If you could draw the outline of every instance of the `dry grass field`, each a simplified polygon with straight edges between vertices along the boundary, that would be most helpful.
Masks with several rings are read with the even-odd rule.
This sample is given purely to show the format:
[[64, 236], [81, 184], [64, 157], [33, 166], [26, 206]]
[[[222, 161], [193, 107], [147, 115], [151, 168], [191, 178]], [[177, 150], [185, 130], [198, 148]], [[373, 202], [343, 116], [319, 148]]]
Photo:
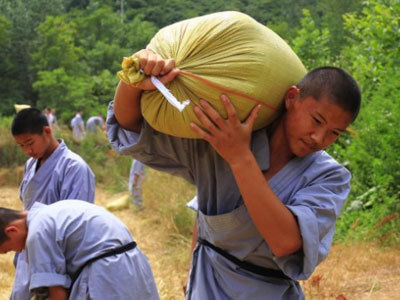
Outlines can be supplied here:
[[[130, 229], [137, 241], [140, 248], [147, 254], [153, 269], [160, 295], [162, 300], [168, 300], [183, 299], [182, 286], [185, 279], [189, 262], [190, 238], [187, 232], [191, 228], [192, 215], [182, 220], [176, 219], [172, 213], [184, 208], [183, 199], [189, 200], [194, 194], [194, 189], [180, 180], [151, 171], [151, 178], [157, 178], [157, 186], [146, 180], [144, 187], [144, 210], [138, 211], [133, 206], [115, 213]], [[308, 300], [362, 300], [366, 299], [391, 300], [400, 299], [400, 251], [396, 249], [384, 249], [371, 243], [366, 244], [357, 244], [335, 245], [326, 261], [319, 266], [310, 279], [301, 283], [306, 294]], [[5, 300], [9, 298], [14, 272], [12, 264], [12, 254], [0, 255], [0, 300]], [[0, 206], [20, 208], [18, 197], [18, 189], [14, 187], [0, 186]], [[110, 201], [122, 195], [114, 195], [99, 187], [96, 192], [96, 203], [103, 206]]]

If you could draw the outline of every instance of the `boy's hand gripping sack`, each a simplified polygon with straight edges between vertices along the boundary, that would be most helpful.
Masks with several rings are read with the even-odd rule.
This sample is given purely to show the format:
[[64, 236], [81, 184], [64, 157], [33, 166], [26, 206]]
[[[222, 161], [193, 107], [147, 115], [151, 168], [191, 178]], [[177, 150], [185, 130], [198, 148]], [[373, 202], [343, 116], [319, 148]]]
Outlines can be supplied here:
[[[173, 58], [181, 72], [167, 87], [176, 98], [181, 101], [189, 99], [191, 103], [181, 112], [171, 105], [158, 90], [143, 92], [141, 100], [141, 108], [143, 116], [154, 129], [173, 136], [189, 138], [199, 138], [189, 127], [190, 120], [200, 124], [193, 110], [193, 105], [199, 105], [199, 99], [205, 99], [225, 118], [226, 113], [220, 99], [222, 92], [228, 96], [236, 109], [239, 119], [243, 121], [248, 117], [251, 111], [259, 102], [262, 106], [254, 125], [254, 130], [259, 129], [271, 123], [278, 114], [285, 94], [290, 86], [296, 84], [306, 74], [306, 69], [291, 48], [274, 32], [245, 14], [237, 12], [220, 12], [179, 22], [163, 28], [153, 37], [147, 48], [160, 55], [165, 59]], [[129, 84], [134, 84], [144, 77], [134, 65], [132, 58], [124, 58], [123, 70], [118, 73], [120, 79]]]

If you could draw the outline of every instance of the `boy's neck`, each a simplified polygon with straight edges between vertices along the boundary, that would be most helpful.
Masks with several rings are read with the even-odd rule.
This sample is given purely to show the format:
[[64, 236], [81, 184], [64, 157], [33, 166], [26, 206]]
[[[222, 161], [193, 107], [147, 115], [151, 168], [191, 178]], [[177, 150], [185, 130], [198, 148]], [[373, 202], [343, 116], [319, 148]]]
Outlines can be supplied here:
[[42, 165], [51, 155], [58, 147], [60, 144], [60, 142], [53, 136], [52, 136], [48, 147], [46, 151], [42, 157], [40, 159], [40, 165]]
[[283, 124], [283, 118], [279, 118], [279, 119], [275, 121], [271, 128], [271, 132], [269, 136], [270, 166], [279, 170], [289, 162], [294, 156], [290, 149], [286, 136]]

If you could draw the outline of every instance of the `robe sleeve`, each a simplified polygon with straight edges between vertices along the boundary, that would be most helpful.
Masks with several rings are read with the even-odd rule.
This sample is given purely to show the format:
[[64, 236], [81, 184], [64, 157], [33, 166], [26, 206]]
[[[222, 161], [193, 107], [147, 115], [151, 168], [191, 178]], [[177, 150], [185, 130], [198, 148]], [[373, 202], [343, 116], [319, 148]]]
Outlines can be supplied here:
[[146, 165], [158, 170], [182, 177], [188, 181], [194, 183], [192, 162], [195, 160], [197, 140], [173, 137], [159, 132], [151, 128], [144, 120], [141, 132], [137, 133], [123, 129], [118, 123], [114, 114], [113, 105], [113, 101], [109, 105], [107, 119], [107, 135], [110, 142], [114, 149], [121, 155], [128, 155], [133, 157]]
[[303, 246], [301, 250], [291, 255], [279, 258], [273, 258], [283, 271], [293, 279], [304, 279], [309, 278], [318, 264], [327, 257], [332, 243], [336, 222], [350, 189], [349, 183], [351, 178], [350, 172], [348, 170], [331, 159], [333, 161], [323, 161], [313, 167], [316, 170], [309, 173], [308, 177], [314, 177], [308, 185], [298, 191], [290, 200], [287, 206], [296, 218], [299, 226], [303, 242]]
[[26, 251], [29, 264], [30, 283], [28, 288], [31, 290], [41, 287], [58, 286], [62, 286], [66, 288], [70, 288], [71, 280], [67, 273], [66, 267], [67, 265], [65, 256], [59, 242], [57, 242], [57, 233], [55, 232], [56, 224], [54, 224], [55, 220], [46, 218], [46, 220], [43, 219], [33, 226], [29, 226], [29, 233], [26, 244]]

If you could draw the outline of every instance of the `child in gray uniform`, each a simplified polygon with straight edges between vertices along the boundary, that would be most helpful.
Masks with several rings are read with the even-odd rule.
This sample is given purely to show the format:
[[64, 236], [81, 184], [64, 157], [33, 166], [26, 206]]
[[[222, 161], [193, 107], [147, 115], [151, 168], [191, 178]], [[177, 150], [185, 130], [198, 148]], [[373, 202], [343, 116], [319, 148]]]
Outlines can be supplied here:
[[142, 208], [142, 202], [143, 204], [142, 195], [142, 184], [144, 177], [145, 173], [144, 166], [140, 161], [134, 159], [132, 162], [129, 178], [129, 190], [131, 193], [132, 197], [132, 201], [138, 208]]
[[50, 205], [35, 203], [30, 210], [17, 211], [4, 208], [0, 208], [0, 253], [11, 251], [19, 252], [25, 249], [29, 260], [28, 266], [29, 288], [34, 294], [48, 294], [48, 300], [65, 300], [69, 299], [80, 300], [98, 299], [117, 300], [159, 300], [157, 289], [150, 266], [146, 257], [137, 246], [127, 227], [116, 217], [102, 207], [78, 200], [59, 201]]
[[[292, 300], [305, 299], [298, 281], [310, 277], [314, 269], [329, 254], [337, 218], [349, 192], [350, 172], [336, 161], [325, 151], [355, 119], [359, 111], [361, 98], [360, 91], [354, 79], [342, 69], [331, 67], [323, 67], [310, 71], [296, 86], [292, 86], [287, 90], [283, 103], [284, 109], [279, 118], [266, 128], [253, 131], [253, 125], [261, 105], [256, 105], [246, 121], [242, 122], [238, 119], [235, 109], [226, 95], [221, 95], [221, 101], [227, 113], [227, 119], [222, 118], [204, 99], [193, 109], [203, 128], [191, 123], [190, 127], [201, 139], [188, 139], [173, 137], [156, 131], [141, 117], [140, 100], [142, 91], [155, 89], [149, 78], [133, 87], [120, 82], [116, 92], [114, 102], [110, 103], [107, 123], [108, 137], [115, 148], [122, 154], [131, 155], [151, 167], [180, 176], [196, 185], [198, 204], [197, 224], [194, 234], [197, 243], [193, 252], [189, 281], [186, 293], [186, 300], [202, 300], [207, 299], [234, 300]], [[167, 60], [148, 50], [142, 50], [137, 53], [141, 68], [146, 75], [159, 76], [159, 80], [166, 85], [180, 73], [175, 69], [173, 60]]]

